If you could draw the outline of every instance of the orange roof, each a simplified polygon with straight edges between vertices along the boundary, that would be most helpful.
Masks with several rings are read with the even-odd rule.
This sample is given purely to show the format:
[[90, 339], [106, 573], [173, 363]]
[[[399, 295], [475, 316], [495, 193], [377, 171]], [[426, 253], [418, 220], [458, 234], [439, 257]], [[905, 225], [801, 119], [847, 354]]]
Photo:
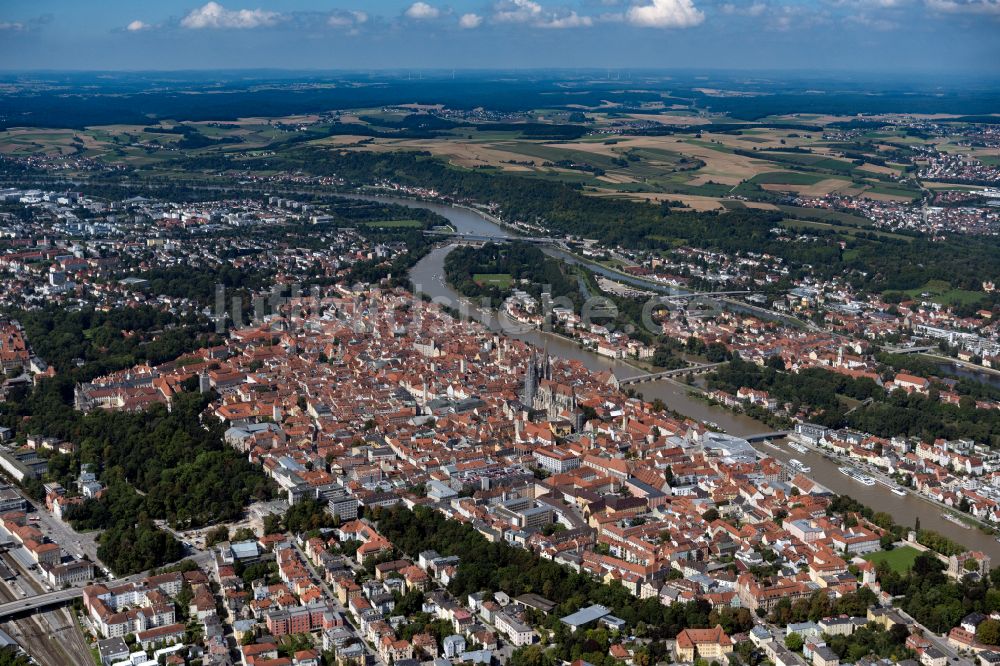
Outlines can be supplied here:
[[719, 624], [713, 629], [686, 629], [681, 631], [676, 638], [677, 646], [684, 648], [692, 648], [700, 644], [715, 644], [725, 646], [732, 646], [732, 641]]

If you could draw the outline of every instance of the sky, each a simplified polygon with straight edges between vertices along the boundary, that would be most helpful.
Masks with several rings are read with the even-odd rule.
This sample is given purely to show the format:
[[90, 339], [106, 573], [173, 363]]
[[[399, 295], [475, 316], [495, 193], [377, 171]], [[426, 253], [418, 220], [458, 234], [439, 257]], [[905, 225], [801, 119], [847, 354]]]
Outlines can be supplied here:
[[1000, 0], [450, 0], [186, 0], [0, 0], [0, 70], [156, 70], [260, 68], [333, 70], [448, 68], [460, 69], [599, 68], [858, 71], [985, 75], [1000, 75]]

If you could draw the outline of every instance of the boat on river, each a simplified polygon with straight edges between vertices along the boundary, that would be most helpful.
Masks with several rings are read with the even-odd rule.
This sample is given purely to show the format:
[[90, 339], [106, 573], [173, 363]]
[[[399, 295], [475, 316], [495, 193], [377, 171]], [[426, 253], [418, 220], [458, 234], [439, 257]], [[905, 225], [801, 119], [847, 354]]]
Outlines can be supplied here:
[[853, 480], [867, 486], [874, 486], [876, 483], [875, 479], [851, 467], [840, 467], [839, 471]]
[[811, 472], [811, 468], [800, 461], [794, 458], [789, 460], [789, 466], [801, 473], [807, 473]]

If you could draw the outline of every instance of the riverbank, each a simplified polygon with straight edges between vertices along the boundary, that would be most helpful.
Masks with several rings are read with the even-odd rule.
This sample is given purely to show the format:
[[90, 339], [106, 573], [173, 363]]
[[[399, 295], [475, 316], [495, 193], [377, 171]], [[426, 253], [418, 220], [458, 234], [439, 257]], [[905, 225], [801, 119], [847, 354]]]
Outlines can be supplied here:
[[[831, 451], [802, 440], [795, 439], [796, 443], [818, 454], [848, 463], [874, 478], [877, 482], [891, 487], [895, 486], [899, 487], [908, 495], [932, 505], [945, 514], [952, 515], [955, 519], [967, 524], [962, 527], [978, 529], [984, 534], [992, 537], [998, 527], [945, 504], [908, 487], [897, 484], [895, 480], [873, 465]], [[990, 531], [985, 533], [982, 528]]]

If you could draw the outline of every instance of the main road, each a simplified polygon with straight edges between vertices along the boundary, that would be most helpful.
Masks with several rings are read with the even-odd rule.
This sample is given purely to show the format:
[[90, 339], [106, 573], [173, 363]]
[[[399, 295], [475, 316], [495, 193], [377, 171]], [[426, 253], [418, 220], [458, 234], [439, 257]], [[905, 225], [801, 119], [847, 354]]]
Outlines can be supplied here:
[[[935, 530], [972, 549], [986, 552], [996, 561], [1000, 561], [1000, 542], [976, 529], [965, 529], [943, 518], [941, 509], [912, 494], [900, 498], [883, 485], [865, 486], [840, 473], [838, 463], [816, 452], [798, 453], [779, 443], [776, 448], [758, 446], [759, 450], [784, 462], [797, 458], [813, 469], [808, 476], [835, 493], [849, 495], [874, 509], [889, 512], [900, 525], [913, 526], [918, 516], [922, 527]], [[409, 276], [417, 292], [456, 306], [461, 303], [469, 305], [467, 312], [490, 328], [547, 350], [552, 355], [581, 362], [594, 372], [610, 371], [621, 380], [646, 374], [647, 370], [585, 350], [568, 338], [519, 325], [486, 308], [477, 308], [446, 284], [443, 266], [444, 259], [455, 246], [447, 245], [432, 250], [410, 270]], [[641, 395], [647, 400], [660, 399], [673, 410], [692, 419], [717, 424], [731, 434], [745, 436], [774, 430], [764, 423], [721, 407], [709, 405], [689, 388], [675, 381], [668, 379], [644, 383], [638, 386]], [[505, 239], [511, 238], [510, 232], [471, 209], [390, 197], [371, 197], [376, 200], [429, 209], [447, 218], [459, 232]]]

